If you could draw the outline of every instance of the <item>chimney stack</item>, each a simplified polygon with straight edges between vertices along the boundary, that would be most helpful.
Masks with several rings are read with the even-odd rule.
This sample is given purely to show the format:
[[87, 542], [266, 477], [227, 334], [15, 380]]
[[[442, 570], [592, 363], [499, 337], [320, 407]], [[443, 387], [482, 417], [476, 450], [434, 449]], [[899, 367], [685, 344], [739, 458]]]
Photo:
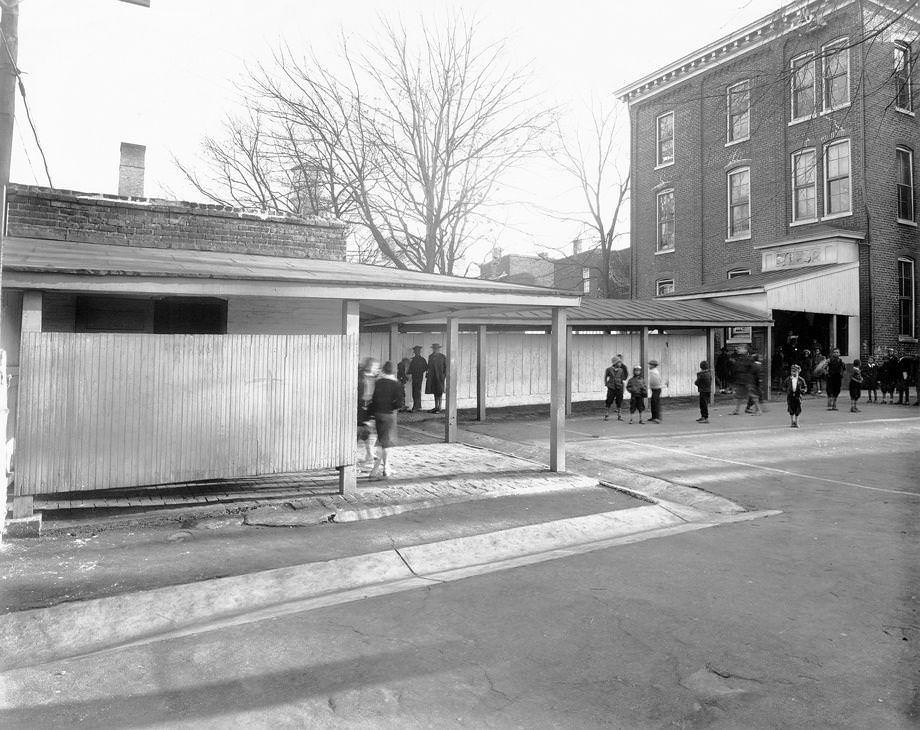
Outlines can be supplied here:
[[582, 240], [579, 238], [577, 238], [572, 241], [572, 249], [573, 255], [581, 254], [582, 250]]
[[120, 148], [120, 159], [118, 189], [118, 195], [129, 197], [144, 197], [145, 153], [146, 149], [144, 145], [140, 145], [122, 142]]

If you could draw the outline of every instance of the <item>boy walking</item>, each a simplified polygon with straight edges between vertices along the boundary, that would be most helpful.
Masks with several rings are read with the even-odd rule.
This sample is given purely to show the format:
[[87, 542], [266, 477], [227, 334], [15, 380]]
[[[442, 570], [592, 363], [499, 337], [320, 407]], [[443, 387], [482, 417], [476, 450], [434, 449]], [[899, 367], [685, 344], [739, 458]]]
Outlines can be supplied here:
[[610, 408], [615, 402], [617, 419], [622, 421], [621, 410], [624, 392], [624, 381], [628, 375], [628, 371], [625, 365], [622, 361], [622, 356], [618, 354], [612, 358], [611, 365], [605, 371], [604, 380], [607, 391], [605, 403], [605, 409], [604, 420], [608, 420]]
[[697, 374], [695, 382], [699, 395], [699, 407], [701, 416], [697, 420], [698, 423], [708, 423], [709, 405], [712, 389], [712, 376], [709, 370], [709, 364], [706, 360], [700, 362], [700, 369]]
[[643, 425], [643, 415], [645, 408], [645, 399], [647, 396], [647, 390], [645, 381], [642, 375], [642, 370], [639, 366], [633, 368], [633, 375], [629, 380], [626, 387], [630, 395], [630, 413], [629, 424], [633, 424], [633, 414], [638, 412], [638, 424]]

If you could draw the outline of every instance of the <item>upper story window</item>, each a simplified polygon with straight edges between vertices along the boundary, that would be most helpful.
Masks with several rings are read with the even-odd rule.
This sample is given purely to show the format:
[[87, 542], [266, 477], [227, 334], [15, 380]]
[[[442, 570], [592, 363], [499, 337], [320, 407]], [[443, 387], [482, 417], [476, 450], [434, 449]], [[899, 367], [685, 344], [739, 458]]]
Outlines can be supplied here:
[[734, 269], [727, 272], [727, 279], [731, 279], [744, 276], [748, 276], [752, 273], [750, 269]]
[[848, 41], [844, 38], [825, 45], [822, 49], [823, 65], [823, 109], [827, 111], [848, 105], [850, 100], [849, 81], [849, 52]]
[[898, 276], [899, 336], [910, 338], [915, 337], [915, 291], [914, 260], [907, 258], [898, 258]]
[[895, 83], [895, 104], [896, 108], [903, 111], [912, 112], [912, 66], [911, 45], [903, 41], [895, 41], [895, 48], [894, 77]]
[[897, 192], [898, 210], [897, 217], [899, 221], [914, 222], [914, 189], [912, 156], [912, 150], [899, 146], [896, 150], [897, 164]]
[[749, 238], [751, 234], [751, 207], [750, 184], [750, 168], [745, 167], [736, 169], [728, 173], [727, 177], [728, 207], [728, 239], [740, 239]]
[[816, 152], [813, 148], [794, 153], [792, 157], [793, 217], [793, 222], [809, 221], [817, 219]]
[[845, 215], [851, 213], [850, 147], [849, 139], [834, 142], [825, 146], [824, 164], [825, 168], [825, 216], [832, 216]]
[[657, 117], [656, 126], [656, 138], [657, 142], [656, 147], [657, 152], [656, 165], [661, 166], [668, 165], [674, 162], [674, 112], [668, 112]]
[[583, 293], [590, 293], [590, 267], [582, 267], [582, 289]]
[[656, 282], [656, 296], [661, 296], [671, 294], [675, 292], [674, 279], [663, 279]]
[[657, 252], [673, 251], [675, 243], [675, 206], [674, 189], [661, 191], [657, 196]]
[[793, 59], [791, 65], [792, 119], [796, 120], [813, 116], [815, 112], [816, 103], [815, 96], [815, 67], [814, 54], [809, 52]]
[[750, 82], [746, 80], [728, 87], [727, 92], [727, 141], [731, 143], [748, 139], [750, 135]]

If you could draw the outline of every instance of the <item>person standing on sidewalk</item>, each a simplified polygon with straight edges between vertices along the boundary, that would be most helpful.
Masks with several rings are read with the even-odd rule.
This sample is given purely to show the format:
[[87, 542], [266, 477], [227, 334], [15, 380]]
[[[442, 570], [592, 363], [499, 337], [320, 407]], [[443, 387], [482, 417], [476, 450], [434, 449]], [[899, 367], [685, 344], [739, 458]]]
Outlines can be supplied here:
[[853, 368], [848, 385], [851, 404], [850, 412], [859, 412], [857, 405], [861, 395], [861, 391], [863, 383], [863, 378], [861, 370], [861, 361], [857, 358], [853, 363]]
[[827, 380], [828, 410], [838, 410], [836, 405], [842, 385], [843, 375], [846, 369], [846, 364], [841, 360], [839, 349], [834, 348], [827, 364]]
[[629, 408], [630, 416], [628, 423], [633, 424], [633, 414], [638, 412], [638, 424], [643, 425], [643, 413], [645, 409], [645, 399], [647, 396], [647, 389], [645, 380], [642, 376], [642, 369], [638, 366], [633, 368], [633, 375], [627, 382], [626, 388], [630, 395], [630, 404]]
[[612, 358], [611, 365], [605, 370], [604, 381], [607, 392], [605, 403], [605, 409], [604, 420], [608, 420], [611, 405], [615, 403], [616, 409], [617, 420], [622, 420], [621, 411], [624, 392], [624, 382], [628, 376], [628, 371], [625, 365], [622, 361], [622, 355], [618, 354]]
[[441, 413], [442, 399], [446, 384], [447, 370], [447, 365], [446, 356], [440, 351], [441, 347], [439, 343], [435, 343], [431, 345], [432, 351], [428, 359], [426, 386], [425, 392], [434, 396], [435, 405], [431, 413]]
[[699, 402], [700, 416], [697, 420], [698, 423], [708, 423], [709, 405], [712, 389], [712, 376], [709, 370], [709, 364], [706, 360], [700, 362], [700, 369], [697, 374], [695, 382], [699, 395]]
[[422, 347], [420, 344], [412, 347], [413, 352], [413, 356], [408, 367], [408, 373], [411, 378], [412, 404], [412, 412], [417, 412], [421, 411], [422, 391], [423, 380], [427, 372], [428, 366], [427, 360], [420, 353]]
[[733, 393], [735, 408], [729, 415], [739, 415], [741, 404], [745, 404], [745, 411], [749, 412], [747, 404], [750, 397], [750, 390], [752, 381], [751, 362], [746, 352], [739, 352], [735, 363], [734, 388]]
[[357, 423], [357, 430], [358, 438], [363, 444], [365, 453], [363, 462], [368, 463], [372, 462], [374, 457], [371, 445], [371, 438], [372, 434], [370, 421], [372, 417], [370, 409], [370, 404], [375, 388], [379, 367], [379, 363], [375, 358], [367, 357], [359, 369], [358, 378]]
[[867, 393], [867, 403], [875, 402], [878, 405], [878, 391], [879, 369], [874, 357], [870, 355], [863, 371], [863, 386]]
[[803, 378], [800, 376], [801, 368], [798, 364], [793, 364], [790, 371], [790, 375], [785, 378], [783, 383], [783, 387], [786, 392], [787, 400], [787, 410], [791, 419], [790, 427], [794, 428], [798, 428], [798, 418], [802, 411], [802, 398], [806, 392], [807, 386]]
[[377, 434], [377, 454], [369, 478], [374, 481], [387, 478], [389, 449], [397, 443], [397, 412], [404, 404], [404, 393], [403, 386], [399, 384], [395, 375], [395, 369], [391, 361], [386, 361], [375, 384], [373, 396], [370, 403], [370, 411], [375, 419]]
[[651, 416], [648, 422], [657, 424], [661, 424], [661, 408], [660, 401], [663, 382], [660, 371], [658, 369], [659, 365], [658, 361], [653, 359], [649, 361], [648, 386], [651, 394], [650, 399], [650, 404]]

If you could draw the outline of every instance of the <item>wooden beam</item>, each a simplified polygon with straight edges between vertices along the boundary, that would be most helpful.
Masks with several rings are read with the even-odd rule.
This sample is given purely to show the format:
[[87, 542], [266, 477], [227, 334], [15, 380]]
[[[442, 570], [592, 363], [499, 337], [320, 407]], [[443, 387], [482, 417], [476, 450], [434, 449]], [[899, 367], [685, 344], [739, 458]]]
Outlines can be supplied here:
[[445, 399], [445, 442], [450, 443], [456, 441], [457, 433], [457, 405], [459, 370], [459, 320], [453, 317], [447, 318], [446, 338], [447, 377]]
[[572, 380], [572, 326], [566, 326], [566, 334], [565, 347], [566, 351], [565, 368], [565, 415], [568, 416], [572, 415], [572, 391], [573, 387]]
[[390, 325], [389, 332], [389, 356], [388, 358], [393, 364], [395, 368], [400, 359], [399, 352], [399, 326], [396, 322]]
[[342, 302], [342, 320], [341, 331], [347, 338], [347, 356], [342, 366], [345, 375], [344, 379], [346, 409], [353, 415], [349, 420], [351, 427], [346, 437], [351, 448], [345, 450], [350, 456], [349, 463], [339, 466], [339, 491], [342, 495], [353, 493], [356, 488], [355, 444], [357, 443], [357, 403], [360, 313], [359, 301], [347, 300]]
[[712, 327], [708, 327], [706, 337], [706, 358], [709, 365], [709, 370], [711, 382], [711, 387], [709, 401], [709, 405], [714, 405], [715, 401], [716, 384], [715, 373], [715, 360], [716, 356], [715, 349], [715, 329]]
[[552, 309], [551, 360], [550, 386], [551, 390], [550, 417], [550, 471], [561, 472], [566, 471], [565, 456], [565, 400], [566, 380], [565, 376], [567, 356], [566, 347], [566, 310], [560, 306]]
[[487, 328], [484, 324], [477, 327], [477, 419], [480, 421], [486, 421], [487, 374]]

